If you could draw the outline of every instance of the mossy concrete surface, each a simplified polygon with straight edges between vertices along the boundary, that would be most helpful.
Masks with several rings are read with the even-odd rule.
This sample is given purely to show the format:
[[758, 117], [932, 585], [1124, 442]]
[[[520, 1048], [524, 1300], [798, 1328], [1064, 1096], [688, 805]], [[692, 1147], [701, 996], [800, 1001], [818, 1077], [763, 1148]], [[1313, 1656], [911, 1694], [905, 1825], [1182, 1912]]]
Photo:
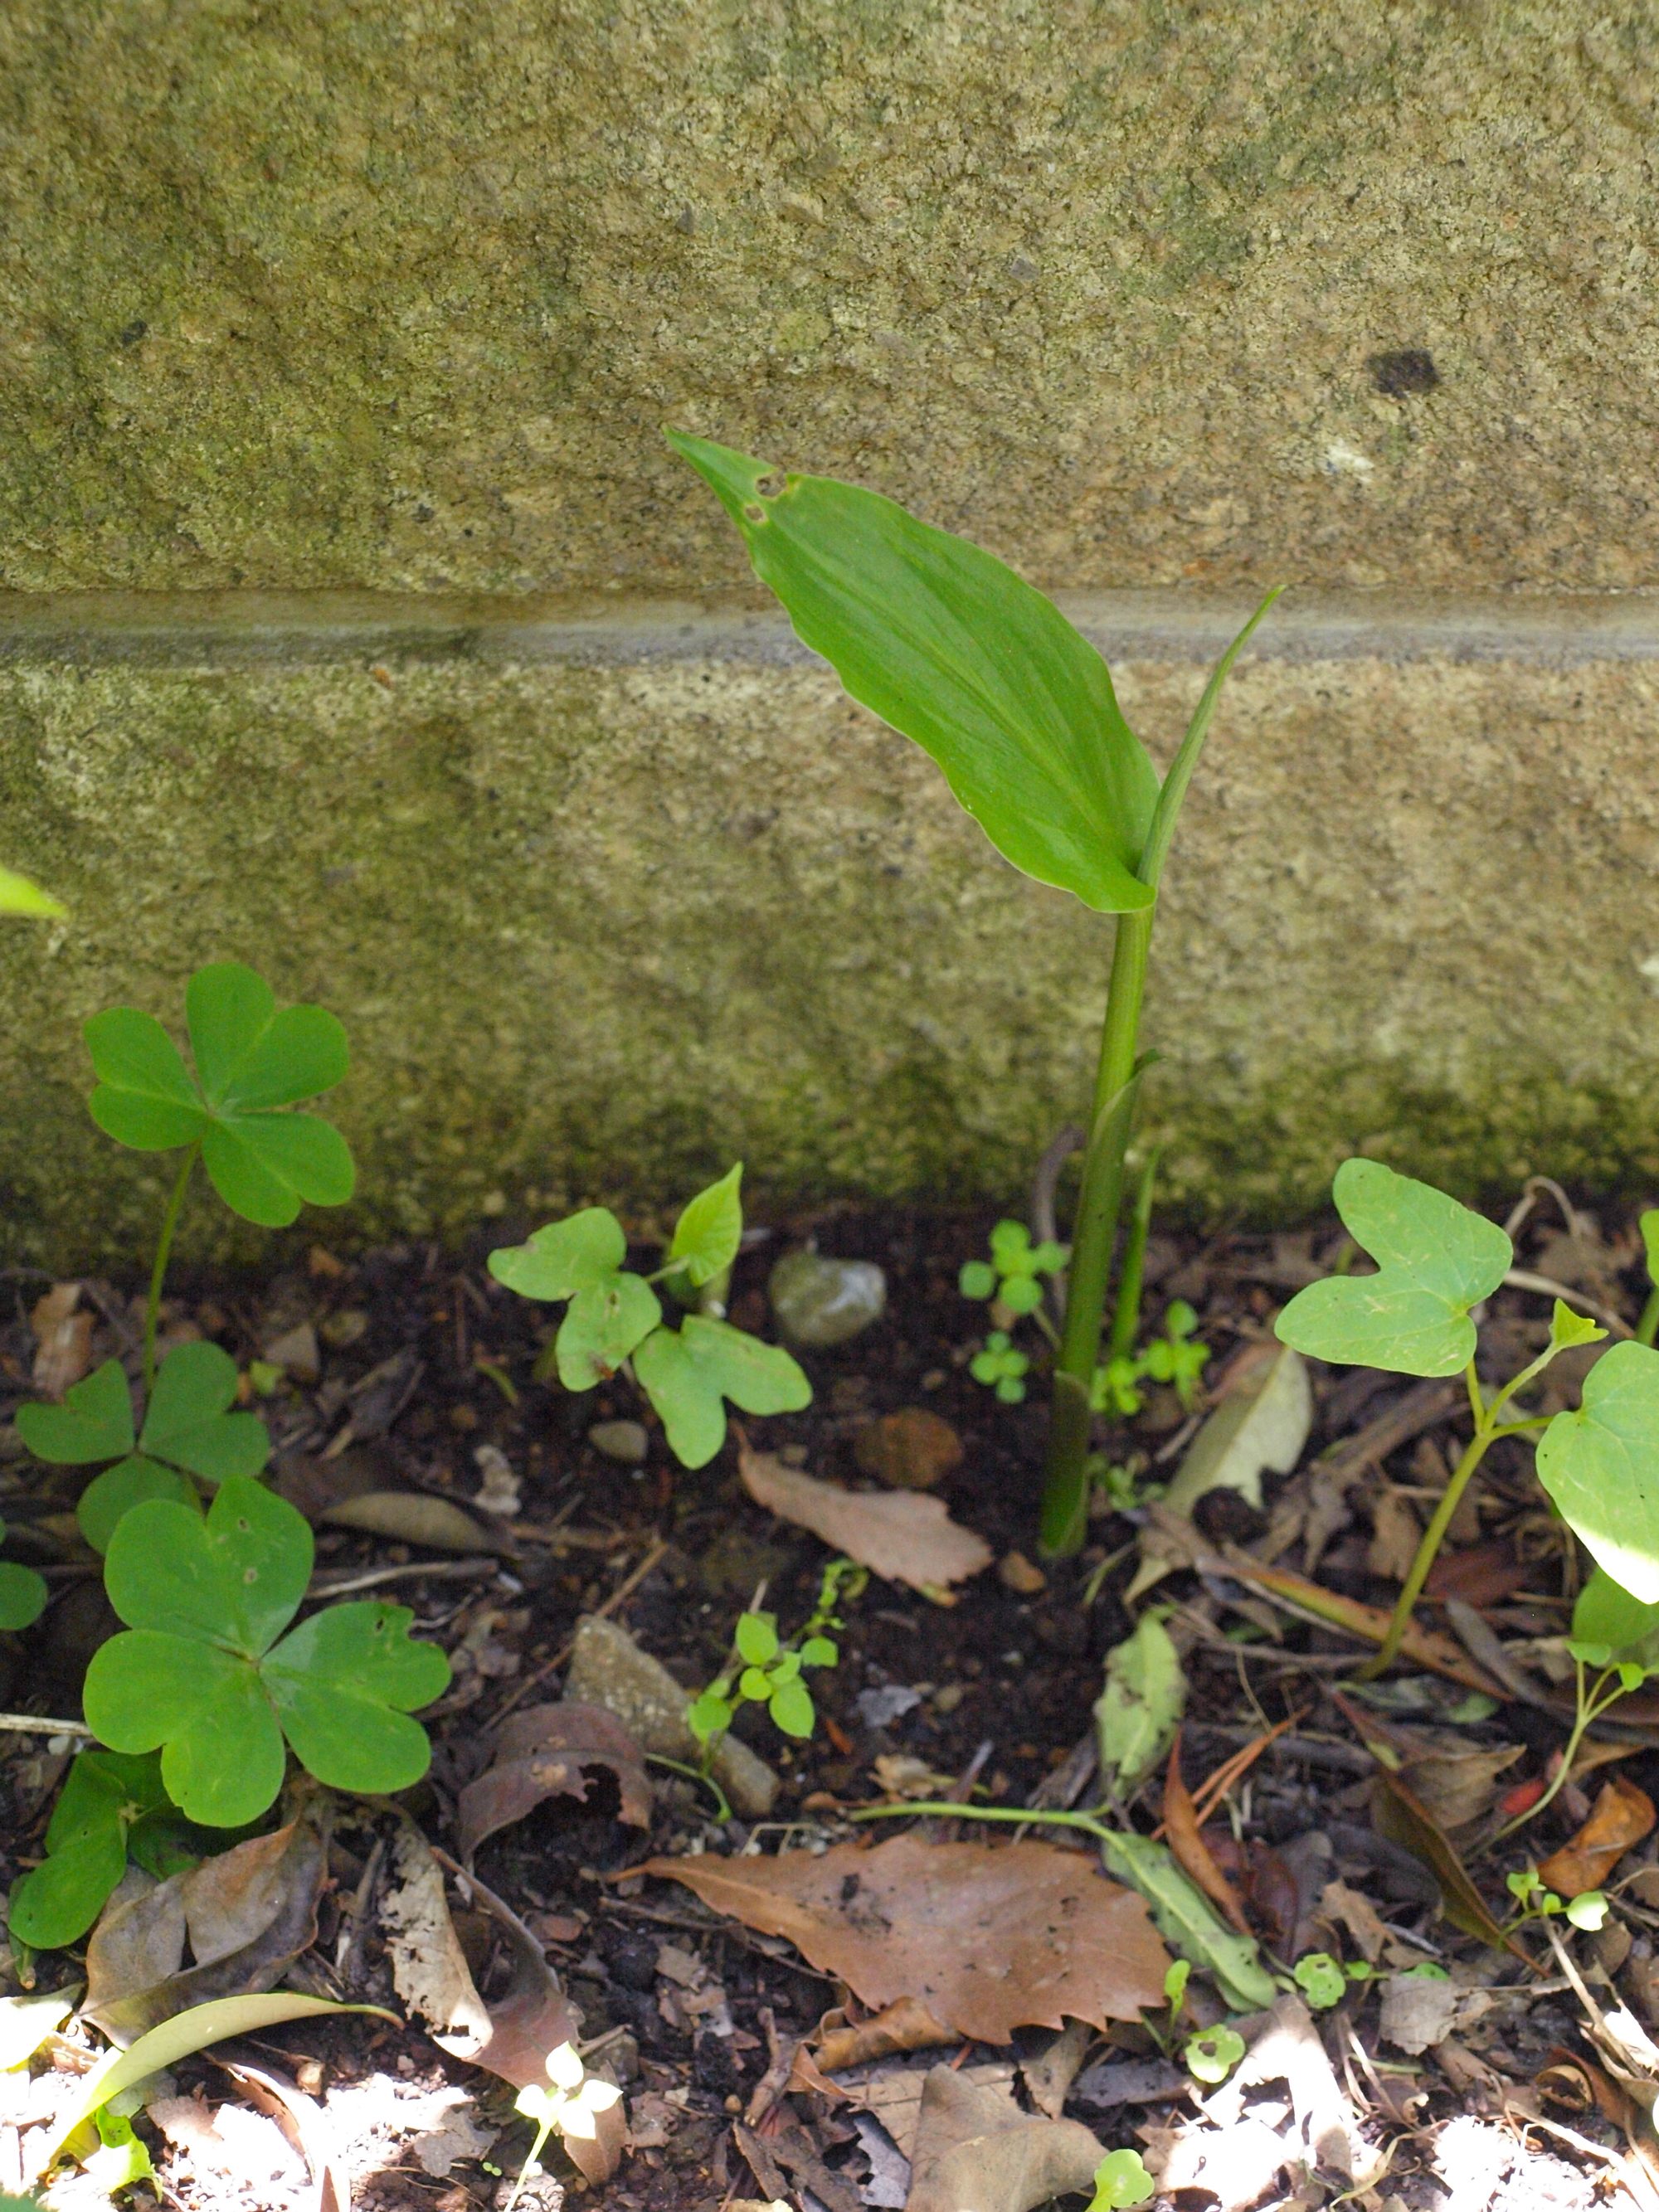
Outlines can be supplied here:
[[1322, 583], [1611, 587], [1659, 580], [1652, 149], [1659, 104], [1659, 21], [1650, 0], [11, 0], [0, 18], [0, 582], [11, 587], [695, 590], [742, 582], [742, 556], [707, 492], [660, 447], [663, 419], [883, 489], [1061, 587], [1305, 578]]
[[[248, 647], [46, 659], [19, 649], [0, 668], [0, 808], [8, 853], [67, 898], [69, 921], [0, 931], [0, 1247], [10, 1261], [132, 1263], [154, 1234], [166, 1164], [121, 1152], [92, 1128], [80, 1021], [118, 1000], [179, 1020], [184, 977], [201, 960], [237, 956], [346, 1021], [354, 1073], [329, 1103], [360, 1157], [361, 1196], [347, 1218], [313, 1212], [302, 1226], [328, 1239], [453, 1231], [502, 1210], [547, 1212], [589, 1195], [665, 1208], [738, 1156], [760, 1194], [1016, 1194], [1043, 1141], [1086, 1103], [1112, 925], [1000, 863], [922, 754], [861, 712], [772, 624], [659, 625], [586, 660], [438, 627], [422, 647], [415, 615], [389, 609], [374, 653], [263, 660]], [[1234, 677], [1166, 878], [1146, 1030], [1165, 1057], [1147, 1086], [1147, 1131], [1165, 1139], [1165, 1197], [1209, 1214], [1281, 1218], [1320, 1201], [1335, 1164], [1354, 1149], [1493, 1196], [1536, 1170], [1601, 1185], [1659, 1182], [1659, 780], [1651, 769], [1659, 659], [1628, 633], [1620, 654], [1473, 659], [1348, 653], [1247, 660]], [[1117, 617], [1167, 647], [1116, 664], [1125, 710], [1165, 757], [1203, 681], [1194, 638], [1153, 609]], [[228, 1218], [204, 1195], [187, 1227], [193, 1247], [229, 1249]]]

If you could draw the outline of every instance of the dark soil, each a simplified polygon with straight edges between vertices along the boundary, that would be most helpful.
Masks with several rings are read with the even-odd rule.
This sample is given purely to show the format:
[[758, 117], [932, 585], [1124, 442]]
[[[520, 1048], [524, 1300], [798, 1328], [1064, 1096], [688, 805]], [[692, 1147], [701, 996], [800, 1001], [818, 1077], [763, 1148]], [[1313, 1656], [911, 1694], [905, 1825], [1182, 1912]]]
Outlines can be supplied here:
[[[736, 1477], [734, 1443], [696, 1474], [673, 1464], [655, 1427], [643, 1468], [620, 1468], [586, 1440], [596, 1421], [651, 1418], [624, 1383], [578, 1398], [531, 1376], [556, 1315], [503, 1291], [482, 1261], [530, 1224], [502, 1220], [457, 1255], [428, 1244], [382, 1248], [345, 1263], [323, 1249], [279, 1275], [182, 1279], [171, 1324], [215, 1337], [244, 1365], [286, 1327], [310, 1319], [325, 1340], [318, 1385], [283, 1385], [264, 1406], [276, 1445], [270, 1480], [307, 1510], [341, 1491], [403, 1488], [468, 1502], [480, 1489], [479, 1448], [495, 1446], [522, 1478], [522, 1522], [585, 1532], [589, 1549], [523, 1540], [496, 1568], [319, 1526], [319, 1571], [428, 1566], [390, 1588], [459, 1661], [454, 1686], [428, 1722], [436, 1747], [431, 1779], [406, 1801], [434, 1842], [451, 1848], [453, 1792], [475, 1770], [489, 1721], [509, 1703], [556, 1692], [561, 1657], [580, 1615], [604, 1605], [657, 1543], [667, 1547], [617, 1616], [691, 1689], [720, 1669], [735, 1618], [761, 1582], [786, 1631], [811, 1612], [824, 1550], [752, 1505]], [[810, 1233], [823, 1253], [879, 1261], [889, 1278], [886, 1316], [842, 1348], [802, 1355], [815, 1395], [805, 1413], [744, 1422], [752, 1444], [858, 1487], [855, 1438], [874, 1416], [922, 1406], [956, 1429], [965, 1456], [941, 1487], [953, 1517], [985, 1537], [1000, 1561], [945, 1607], [875, 1578], [849, 1611], [839, 1668], [813, 1682], [822, 1723], [810, 1744], [792, 1747], [751, 1707], [739, 1729], [784, 1778], [777, 1817], [834, 1825], [836, 1807], [876, 1800], [875, 1760], [906, 1753], [942, 1776], [976, 1775], [981, 1803], [1028, 1805], [1090, 1732], [1103, 1656], [1132, 1626], [1119, 1596], [1136, 1565], [1137, 1520], [1105, 1513], [1081, 1557], [1031, 1576], [1047, 1395], [1039, 1374], [1025, 1405], [1005, 1407], [967, 1373], [986, 1316], [956, 1288], [961, 1262], [981, 1253], [992, 1215], [845, 1208], [777, 1223], [738, 1262], [731, 1318], [769, 1334], [765, 1278], [776, 1256]], [[710, 2212], [731, 2194], [763, 2196], [731, 2130], [775, 2048], [807, 2029], [842, 1993], [781, 1943], [713, 1920], [679, 1886], [598, 1880], [697, 1832], [708, 1850], [741, 1849], [748, 1830], [708, 1826], [707, 1797], [666, 1778], [651, 1837], [618, 1823], [608, 1778], [585, 1808], [562, 1799], [483, 1847], [478, 1873], [538, 1929], [592, 2039], [616, 2030], [635, 2093], [677, 2094], [665, 2142], [633, 2154], [594, 2202], [633, 2212]], [[1357, 1649], [1338, 1632], [1284, 1617], [1272, 1641], [1188, 1571], [1165, 1584], [1191, 1678], [1184, 1771], [1190, 1788], [1265, 1725], [1297, 1716], [1234, 1798], [1243, 1841], [1278, 1855], [1284, 1954], [1328, 1880], [1363, 1888], [1387, 1921], [1452, 1964], [1480, 1949], [1446, 1924], [1424, 1868], [1373, 1832], [1371, 1759], [1327, 1694], [1337, 1656]], [[73, 1718], [88, 1654], [117, 1626], [68, 1519], [82, 1477], [10, 1452], [0, 1468], [12, 1553], [46, 1569], [55, 1601], [35, 1631], [0, 1642], [0, 1704]], [[1212, 1379], [1334, 1252], [1335, 1224], [1291, 1237], [1157, 1236], [1147, 1265], [1149, 1319], [1177, 1295], [1198, 1308]], [[1479, 1516], [1455, 1532], [1489, 1581], [1465, 1585], [1502, 1638], [1560, 1634], [1573, 1571], [1520, 1447], [1495, 1449]], [[461, 2082], [511, 2129], [490, 2157], [510, 2177], [529, 2145], [501, 2085], [442, 2056], [419, 2031], [349, 2019], [269, 2030], [260, 2047], [316, 2084], [381, 2071]], [[1364, 1992], [1341, 2007], [1401, 2100], [1400, 2152], [1384, 2191], [1410, 2212], [1443, 2200], [1423, 2151], [1437, 2121], [1491, 2101], [1424, 2059], [1380, 2052]], [[1383, 1456], [1316, 1566], [1327, 1589], [1386, 1607], [1398, 1584], [1374, 1571], [1367, 1497], [1379, 1484], [1431, 1492], [1459, 1443], [1456, 1407]], [[1462, 2043], [1510, 2082], [1529, 2080], [1559, 2046], [1583, 2051], [1571, 1996], [1500, 2005]], [[4, 1880], [35, 1856], [64, 1759], [36, 1737], [0, 1737]], [[1316, 1419], [1303, 1462], [1405, 1400], [1409, 1382], [1360, 1370], [1316, 1372]], [[1138, 1419], [1101, 1431], [1109, 1456], [1167, 1480], [1188, 1425], [1172, 1391], [1154, 1389]], [[1460, 1731], [1471, 1747], [1522, 1745], [1502, 1791], [1541, 1772], [1565, 1731], [1531, 1704], [1509, 1703]], [[441, 2179], [416, 2169], [382, 2172], [360, 2192], [369, 2206], [495, 2203], [498, 2179], [471, 2161]], [[665, 1942], [702, 1954], [726, 1993], [734, 2033], [716, 2037], [679, 2015], [657, 1963]], [[0, 1329], [0, 1451], [36, 1353], [27, 1312], [46, 1283], [13, 1278]], [[1482, 1329], [1482, 1361], [1505, 1376], [1532, 1355], [1548, 1300], [1505, 1289]], [[1556, 1846], [1589, 1809], [1571, 1784], [1538, 1827], [1480, 1871], [1489, 1900], [1503, 1905], [1502, 1870]], [[1594, 1244], [1595, 1290], [1635, 1318], [1645, 1284], [1632, 1233]], [[862, 2173], [848, 2126], [817, 2099], [793, 2100], [831, 2172]], [[131, 1349], [134, 1285], [97, 1285], [94, 1360]], [[1261, 1544], [1268, 1518], [1224, 1492], [1198, 1516], [1212, 1541]], [[1578, 1264], [1545, 1203], [1525, 1227], [1520, 1264], [1556, 1273]], [[370, 1839], [343, 1827], [319, 1948], [332, 1956], [339, 1893], [356, 1887]], [[1075, 2112], [1115, 2143], [1170, 2116], [1164, 2104]], [[882, 1728], [860, 1717], [859, 1693], [890, 1684], [915, 1688], [920, 1701]], [[390, 1978], [374, 1938], [361, 1950], [351, 1995], [385, 2001]], [[1401, 1725], [1441, 1721], [1459, 1692], [1419, 1674], [1425, 1706], [1386, 1716]], [[1644, 1791], [1659, 1790], [1659, 1752], [1642, 1749], [1618, 1770]], [[486, 1994], [491, 1971], [489, 1923], [460, 1916]], [[1623, 2142], [1602, 2118], [1576, 2112], [1571, 2125], [1591, 2142]], [[1650, 1955], [1645, 1911], [1627, 1915], [1637, 1963]], [[179, 2069], [182, 2085], [223, 2082], [202, 2060]], [[1115, 2057], [1152, 2049], [1140, 2030], [1122, 2029]], [[1299, 1536], [1279, 1564], [1300, 1568]]]

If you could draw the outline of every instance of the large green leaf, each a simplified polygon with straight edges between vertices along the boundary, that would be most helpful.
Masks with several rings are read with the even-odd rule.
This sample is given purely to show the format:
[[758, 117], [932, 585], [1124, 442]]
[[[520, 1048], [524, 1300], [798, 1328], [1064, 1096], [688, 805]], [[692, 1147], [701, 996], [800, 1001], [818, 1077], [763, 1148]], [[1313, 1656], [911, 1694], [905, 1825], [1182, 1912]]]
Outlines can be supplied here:
[[744, 1228], [740, 1192], [742, 1163], [738, 1164], [723, 1177], [693, 1198], [682, 1212], [676, 1224], [668, 1255], [671, 1263], [679, 1263], [692, 1286], [700, 1288], [730, 1267], [738, 1251]]
[[684, 1466], [694, 1468], [706, 1464], [720, 1449], [726, 1433], [725, 1398], [756, 1415], [799, 1410], [811, 1401], [811, 1384], [790, 1354], [719, 1321], [691, 1315], [678, 1333], [665, 1327], [653, 1331], [635, 1353], [635, 1372], [663, 1422], [668, 1443]]
[[268, 983], [240, 963], [219, 963], [197, 971], [186, 988], [186, 1008], [196, 1078], [159, 1021], [131, 1008], [115, 1008], [92, 1018], [85, 1032], [100, 1082], [88, 1103], [94, 1120], [107, 1133], [137, 1150], [163, 1150], [199, 1141], [210, 1179], [232, 1210], [262, 1225], [283, 1226], [296, 1219], [301, 1204], [338, 1205], [351, 1196], [356, 1174], [346, 1142], [328, 1122], [279, 1110], [334, 1086], [349, 1073], [345, 1033], [334, 1016], [315, 1006], [278, 1008]]
[[1632, 1342], [1620, 1342], [1606, 1352], [1584, 1377], [1581, 1408], [1557, 1414], [1538, 1443], [1535, 1462], [1540, 1482], [1564, 1517], [1612, 1581], [1644, 1606], [1659, 1603], [1659, 1352]]
[[404, 1788], [423, 1773], [429, 1754], [425, 1732], [405, 1715], [441, 1692], [450, 1672], [438, 1649], [410, 1642], [410, 1612], [391, 1605], [346, 1605], [315, 1616], [270, 1649], [303, 1600], [314, 1554], [310, 1528], [295, 1510], [246, 1477], [228, 1476], [206, 1517], [165, 1500], [140, 1504], [124, 1516], [111, 1539], [105, 1577], [111, 1603], [129, 1627], [94, 1653], [82, 1694], [88, 1723], [111, 1748], [133, 1754], [161, 1747], [167, 1793], [190, 1819], [212, 1827], [236, 1826], [262, 1814], [282, 1786], [285, 1735], [303, 1764], [334, 1787], [380, 1790]]
[[801, 641], [831, 663], [849, 693], [931, 754], [956, 796], [1009, 861], [1036, 879], [1071, 891], [1101, 912], [1139, 910], [1155, 894], [1137, 873], [1158, 794], [1158, 776], [1118, 708], [1105, 662], [1048, 599], [992, 556], [957, 537], [921, 523], [884, 497], [832, 479], [775, 472], [768, 464], [702, 440], [669, 431], [667, 442], [709, 483], [744, 538], [756, 571], [781, 600]]
[[1498, 1288], [1512, 1263], [1513, 1248], [1503, 1230], [1437, 1190], [1369, 1159], [1349, 1159], [1338, 1170], [1334, 1188], [1338, 1212], [1357, 1243], [1379, 1263], [1375, 1275], [1329, 1277], [1299, 1291], [1278, 1317], [1276, 1334], [1300, 1352], [1334, 1363], [1365, 1365], [1426, 1377], [1449, 1376], [1466, 1367], [1476, 1350], [1476, 1330], [1468, 1311]]
[[33, 1403], [19, 1406], [15, 1418], [19, 1434], [36, 1457], [54, 1464], [82, 1465], [117, 1458], [132, 1450], [135, 1440], [130, 1388], [119, 1363], [112, 1358], [67, 1390], [62, 1405]]
[[71, 1765], [46, 1834], [46, 1859], [15, 1885], [8, 1913], [11, 1933], [36, 1949], [59, 1948], [85, 1935], [126, 1869], [128, 1831], [141, 1817], [167, 1804], [158, 1759], [153, 1753], [135, 1758], [97, 1748], [81, 1752]]

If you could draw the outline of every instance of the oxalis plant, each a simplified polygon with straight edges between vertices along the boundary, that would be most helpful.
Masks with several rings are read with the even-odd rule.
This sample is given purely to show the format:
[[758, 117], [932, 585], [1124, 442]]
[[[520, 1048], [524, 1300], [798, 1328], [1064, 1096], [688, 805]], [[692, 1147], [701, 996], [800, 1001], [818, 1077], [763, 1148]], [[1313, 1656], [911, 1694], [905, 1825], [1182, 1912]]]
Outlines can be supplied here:
[[[491, 1275], [523, 1297], [567, 1306], [553, 1342], [554, 1368], [565, 1389], [584, 1393], [623, 1371], [638, 1385], [662, 1421], [669, 1447], [688, 1469], [703, 1466], [720, 1450], [726, 1431], [726, 1401], [758, 1416], [799, 1410], [811, 1401], [811, 1383], [792, 1356], [724, 1321], [723, 1294], [743, 1234], [741, 1163], [690, 1201], [680, 1214], [661, 1267], [647, 1276], [626, 1269], [627, 1237], [614, 1213], [592, 1206], [537, 1231], [523, 1246], [498, 1248], [488, 1256]], [[658, 1285], [686, 1313], [678, 1329], [665, 1320]]]
[[[1054, 1372], [1054, 1399], [1039, 1541], [1049, 1556], [1077, 1551], [1085, 1528], [1092, 1382], [1100, 1351], [1137, 1086], [1146, 1063], [1137, 1044], [1157, 896], [1182, 802], [1232, 663], [1278, 593], [1270, 593], [1218, 662], [1164, 779], [1119, 709], [1105, 660], [1045, 597], [986, 551], [919, 521], [886, 498], [836, 480], [792, 473], [704, 440], [670, 431], [667, 442], [708, 481], [745, 541], [756, 573], [781, 599], [802, 642], [830, 661], [851, 696], [925, 749], [998, 850], [1018, 869], [1118, 918], [1100, 1053], [1072, 1243], [1068, 1289]], [[1011, 1364], [993, 1380], [1022, 1380]]]
[[1350, 1159], [1339, 1170], [1333, 1187], [1338, 1212], [1354, 1243], [1377, 1264], [1374, 1274], [1331, 1276], [1299, 1291], [1278, 1317], [1279, 1339], [1310, 1357], [1425, 1377], [1465, 1376], [1473, 1432], [1423, 1536], [1382, 1645], [1360, 1674], [1374, 1677], [1394, 1660], [1449, 1522], [1491, 1446], [1502, 1437], [1535, 1437], [1538, 1476], [1559, 1512], [1630, 1607], [1604, 1635], [1595, 1607], [1573, 1631], [1588, 1652], [1606, 1646], [1603, 1662], [1638, 1663], [1626, 1648], [1643, 1644], [1639, 1609], [1659, 1607], [1659, 1352], [1632, 1340], [1611, 1346], [1587, 1374], [1580, 1408], [1548, 1417], [1526, 1411], [1526, 1395], [1561, 1352], [1603, 1339], [1608, 1333], [1556, 1300], [1548, 1342], [1540, 1354], [1504, 1386], [1488, 1393], [1476, 1373], [1474, 1309], [1498, 1290], [1515, 1261], [1510, 1240], [1502, 1229], [1439, 1191], [1369, 1159]]
[[[350, 1194], [354, 1171], [344, 1140], [325, 1121], [282, 1110], [341, 1079], [347, 1069], [346, 1038], [336, 1018], [316, 1007], [277, 1008], [269, 985], [246, 967], [221, 963], [192, 976], [185, 996], [193, 1070], [153, 1017], [116, 1008], [86, 1025], [99, 1085], [88, 1103], [100, 1127], [137, 1150], [183, 1149], [152, 1273], [144, 1336], [142, 1421], [123, 1365], [112, 1358], [53, 1403], [19, 1407], [18, 1433], [49, 1464], [101, 1467], [81, 1497], [76, 1517], [88, 1542], [105, 1556], [105, 1589], [125, 1628], [94, 1653], [82, 1693], [87, 1722], [101, 1747], [76, 1758], [47, 1832], [47, 1858], [14, 1889], [9, 1923], [21, 1942], [54, 1948], [86, 1932], [131, 1856], [152, 1872], [173, 1871], [172, 1856], [222, 1847], [202, 1832], [242, 1828], [265, 1814], [282, 1789], [289, 1752], [325, 1786], [372, 1794], [406, 1789], [426, 1771], [430, 1745], [412, 1713], [443, 1692], [450, 1668], [440, 1649], [412, 1640], [410, 1609], [372, 1601], [337, 1605], [295, 1623], [313, 1573], [313, 1536], [303, 1516], [256, 1480], [270, 1454], [268, 1432], [257, 1414], [233, 1410], [239, 1382], [234, 1363], [216, 1345], [188, 1341], [155, 1364], [155, 1326], [168, 1256], [191, 1173], [200, 1158], [218, 1194], [245, 1219], [277, 1226], [295, 1218], [302, 1200], [337, 1204]], [[0, 1566], [0, 1615], [8, 1602], [12, 1570]]]

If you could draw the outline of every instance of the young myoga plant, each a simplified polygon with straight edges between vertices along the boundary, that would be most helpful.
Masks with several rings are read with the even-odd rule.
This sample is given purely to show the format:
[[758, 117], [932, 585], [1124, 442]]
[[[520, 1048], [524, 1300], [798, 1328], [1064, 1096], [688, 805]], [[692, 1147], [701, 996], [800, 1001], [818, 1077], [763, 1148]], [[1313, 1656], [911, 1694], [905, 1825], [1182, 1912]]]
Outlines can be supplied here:
[[[661, 1420], [669, 1446], [685, 1468], [699, 1468], [715, 1456], [726, 1439], [726, 1401], [758, 1416], [801, 1409], [811, 1401], [811, 1383], [791, 1355], [725, 1322], [723, 1296], [743, 1233], [740, 1163], [689, 1202], [679, 1217], [662, 1265], [648, 1276], [626, 1269], [627, 1237], [613, 1212], [595, 1206], [538, 1230], [522, 1246], [497, 1248], [488, 1258], [491, 1274], [525, 1297], [567, 1305], [552, 1345], [553, 1370], [566, 1390], [585, 1393], [621, 1371], [637, 1384]], [[659, 1284], [686, 1314], [678, 1330], [665, 1320]]]
[[[1476, 1374], [1474, 1310], [1501, 1285], [1515, 1259], [1505, 1231], [1441, 1192], [1369, 1159], [1345, 1161], [1334, 1180], [1336, 1209], [1354, 1243], [1377, 1262], [1375, 1274], [1332, 1276], [1302, 1289], [1278, 1316], [1279, 1339], [1310, 1357], [1425, 1377], [1465, 1376], [1474, 1431], [1419, 1544], [1384, 1640], [1361, 1674], [1373, 1677], [1393, 1662], [1453, 1514], [1492, 1443], [1504, 1436], [1535, 1436], [1538, 1476], [1558, 1510], [1629, 1607], [1607, 1632], [1595, 1607], [1573, 1637], [1616, 1659], [1643, 1641], [1637, 1613], [1659, 1605], [1659, 1352], [1636, 1340], [1618, 1342], [1599, 1358], [1584, 1380], [1581, 1408], [1549, 1416], [1526, 1413], [1522, 1401], [1561, 1352], [1601, 1340], [1609, 1333], [1556, 1300], [1548, 1343], [1536, 1358], [1490, 1395]], [[1602, 1590], [1595, 1604], [1617, 1611]]]
[[[265, 1814], [283, 1788], [289, 1753], [325, 1787], [377, 1794], [407, 1788], [427, 1770], [430, 1745], [412, 1713], [443, 1692], [451, 1670], [439, 1648], [410, 1639], [411, 1610], [376, 1601], [334, 1605], [292, 1626], [309, 1588], [315, 1546], [304, 1516], [259, 1484], [270, 1443], [258, 1415], [234, 1410], [239, 1376], [229, 1355], [204, 1340], [179, 1344], [156, 1365], [155, 1332], [166, 1266], [196, 1159], [234, 1212], [259, 1224], [286, 1225], [306, 1201], [339, 1204], [350, 1194], [354, 1170], [343, 1139], [325, 1121], [283, 1110], [342, 1079], [349, 1057], [341, 1024], [318, 1007], [277, 1008], [269, 985], [246, 967], [223, 963], [197, 972], [185, 994], [193, 1070], [153, 1017], [116, 1008], [86, 1024], [98, 1085], [88, 1103], [98, 1126], [137, 1151], [184, 1149], [152, 1271], [144, 1334], [142, 1423], [123, 1364], [112, 1358], [66, 1392], [63, 1403], [20, 1407], [15, 1423], [25, 1444], [47, 1464], [101, 1467], [80, 1498], [76, 1517], [88, 1544], [105, 1555], [105, 1589], [125, 1628], [95, 1651], [83, 1688], [86, 1721], [101, 1746], [77, 1758], [48, 1831], [48, 1858], [14, 1889], [9, 1923], [18, 1940], [43, 1948], [84, 1934], [133, 1855], [177, 1845], [184, 1822], [199, 1830], [240, 1828]], [[0, 1624], [19, 1574], [0, 1564]]]
[[[1147, 1061], [1137, 1044], [1157, 896], [1182, 802], [1231, 665], [1278, 593], [1270, 593], [1219, 660], [1163, 780], [1118, 708], [1105, 660], [1044, 596], [988, 553], [915, 519], [884, 497], [833, 479], [790, 473], [708, 441], [670, 431], [667, 442], [708, 481], [745, 541], [756, 573], [781, 599], [801, 641], [831, 663], [849, 694], [927, 751], [998, 850], [1018, 870], [1118, 919], [1099, 1060], [1073, 1236], [1067, 1294], [1054, 1372], [1054, 1401], [1039, 1540], [1050, 1556], [1078, 1550], [1085, 1528], [1092, 1379], [1098, 1362], [1137, 1089]], [[994, 1381], [1021, 1382], [1023, 1375], [1006, 1362]]]

